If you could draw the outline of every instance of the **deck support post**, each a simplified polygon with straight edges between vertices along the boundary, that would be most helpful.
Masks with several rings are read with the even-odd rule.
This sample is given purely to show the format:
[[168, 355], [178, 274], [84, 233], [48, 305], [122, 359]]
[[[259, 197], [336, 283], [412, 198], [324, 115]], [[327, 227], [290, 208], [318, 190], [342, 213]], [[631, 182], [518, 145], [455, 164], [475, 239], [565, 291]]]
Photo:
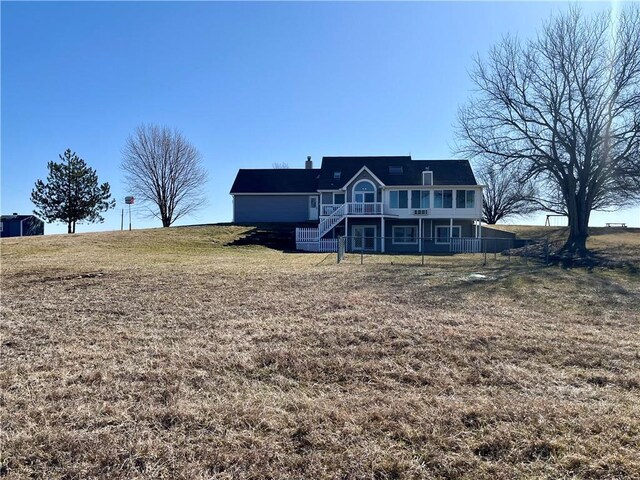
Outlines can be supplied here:
[[451, 216], [450, 221], [450, 225], [449, 238], [450, 252], [452, 251], [453, 245], [453, 234], [452, 236], [453, 228], [453, 219]]
[[385, 218], [383, 217], [381, 217], [381, 253], [385, 253]]
[[348, 216], [345, 216], [345, 252], [347, 252], [349, 247], [349, 240], [350, 236], [348, 228]]
[[423, 242], [422, 233], [423, 225], [422, 218], [419, 218], [419, 229], [418, 233], [419, 249], [419, 253], [422, 253], [423, 249]]

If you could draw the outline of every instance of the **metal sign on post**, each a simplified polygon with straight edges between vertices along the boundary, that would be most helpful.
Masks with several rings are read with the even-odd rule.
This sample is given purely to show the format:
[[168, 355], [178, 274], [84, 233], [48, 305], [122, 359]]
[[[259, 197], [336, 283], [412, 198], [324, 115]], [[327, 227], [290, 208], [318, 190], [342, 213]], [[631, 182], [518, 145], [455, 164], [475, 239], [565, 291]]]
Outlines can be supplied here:
[[134, 204], [135, 198], [132, 196], [126, 196], [125, 199], [125, 204], [129, 205], [129, 230], [131, 230], [132, 229], [131, 224], [131, 205]]

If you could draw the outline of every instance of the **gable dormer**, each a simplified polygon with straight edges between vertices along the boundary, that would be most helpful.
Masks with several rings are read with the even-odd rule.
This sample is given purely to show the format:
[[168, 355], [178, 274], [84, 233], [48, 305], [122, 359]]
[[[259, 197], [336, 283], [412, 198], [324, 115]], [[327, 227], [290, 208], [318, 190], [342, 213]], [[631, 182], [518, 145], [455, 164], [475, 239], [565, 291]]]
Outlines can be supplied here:
[[[382, 195], [381, 188], [384, 184], [370, 169], [364, 166], [350, 179], [345, 184], [343, 188], [346, 193], [347, 202], [365, 201], [382, 202]], [[359, 195], [358, 199], [356, 199], [356, 195]]]

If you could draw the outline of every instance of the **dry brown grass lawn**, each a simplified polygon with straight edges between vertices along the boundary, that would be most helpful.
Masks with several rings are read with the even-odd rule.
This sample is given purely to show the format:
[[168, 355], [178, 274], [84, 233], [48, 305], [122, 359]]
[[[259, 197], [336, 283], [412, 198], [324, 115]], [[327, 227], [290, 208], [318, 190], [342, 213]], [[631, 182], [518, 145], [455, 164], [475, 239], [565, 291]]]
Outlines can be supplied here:
[[[1, 474], [13, 478], [378, 478], [640, 478], [640, 278], [633, 270], [570, 270], [497, 260], [482, 268], [479, 256], [428, 257], [426, 267], [405, 258], [401, 266], [377, 259], [361, 266], [354, 261], [335, 266], [334, 255], [287, 254], [258, 247], [230, 247], [224, 245], [247, 230], [239, 227], [205, 227], [2, 240], [2, 367], [0, 373], [2, 440]], [[637, 231], [623, 242], [637, 260], [640, 250]], [[470, 273], [482, 273], [488, 278], [474, 281]]]

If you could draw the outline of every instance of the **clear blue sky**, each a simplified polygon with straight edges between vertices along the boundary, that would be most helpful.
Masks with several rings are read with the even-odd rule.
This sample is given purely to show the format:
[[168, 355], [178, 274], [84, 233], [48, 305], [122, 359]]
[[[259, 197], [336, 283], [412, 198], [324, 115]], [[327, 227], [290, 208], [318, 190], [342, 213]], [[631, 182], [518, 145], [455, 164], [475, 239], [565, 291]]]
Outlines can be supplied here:
[[[121, 2], [25, 3], [2, 2], [1, 213], [33, 211], [29, 196], [35, 180], [47, 176], [46, 164], [69, 146], [97, 170], [101, 181], [108, 181], [120, 206], [107, 214], [105, 224], [78, 225], [78, 231], [119, 229], [121, 200], [127, 194], [121, 182], [120, 151], [128, 134], [143, 121], [177, 127], [201, 152], [210, 174], [208, 206], [197, 214], [180, 223], [231, 221], [231, 197], [227, 195], [238, 168], [270, 168], [273, 162], [286, 162], [292, 167], [302, 167], [307, 154], [318, 163], [323, 155], [411, 155], [418, 159], [451, 158], [456, 110], [472, 94], [467, 72], [476, 53], [484, 53], [508, 31], [527, 38], [552, 12], [568, 8], [568, 3], [222, 3]], [[640, 208], [608, 215], [594, 214], [591, 225], [602, 225], [607, 219], [640, 225]], [[134, 227], [159, 226], [159, 221], [134, 218]], [[67, 231], [63, 225], [46, 225], [47, 234]], [[606, 8], [607, 4], [585, 4], [587, 10]], [[540, 216], [524, 223], [541, 223]]]

